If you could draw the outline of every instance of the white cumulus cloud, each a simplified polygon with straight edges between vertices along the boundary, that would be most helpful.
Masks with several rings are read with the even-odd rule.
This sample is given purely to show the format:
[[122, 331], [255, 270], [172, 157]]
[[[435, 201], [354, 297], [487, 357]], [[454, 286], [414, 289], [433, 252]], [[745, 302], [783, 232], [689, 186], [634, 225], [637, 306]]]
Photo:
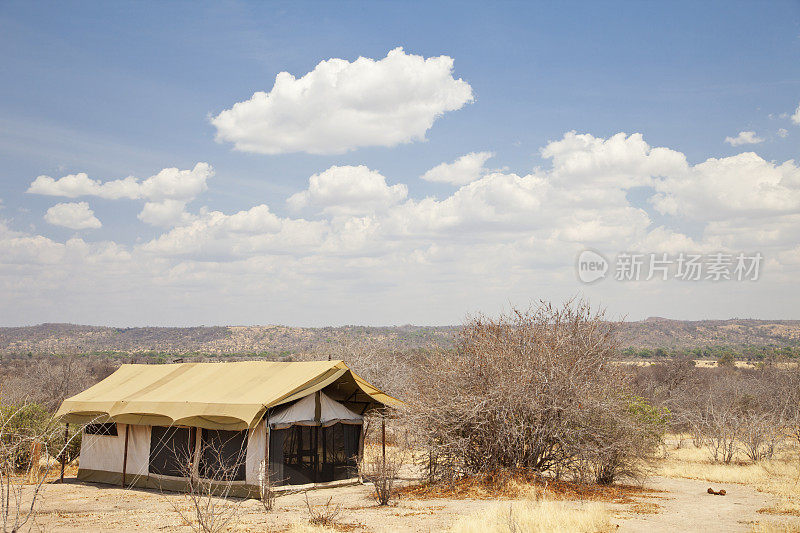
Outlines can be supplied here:
[[84, 229], [96, 229], [101, 227], [102, 225], [99, 219], [95, 217], [87, 202], [78, 202], [76, 203], [59, 203], [48, 209], [44, 218], [48, 223], [77, 230]]
[[485, 151], [481, 152], [471, 152], [462, 156], [450, 163], [442, 163], [430, 169], [421, 176], [421, 179], [434, 182], [442, 182], [457, 185], [463, 185], [476, 180], [487, 170], [484, 167], [486, 161], [496, 155], [492, 152]]
[[361, 57], [352, 62], [335, 58], [320, 62], [312, 71], [297, 79], [287, 71], [279, 73], [270, 92], [257, 91], [249, 100], [237, 103], [210, 120], [217, 130], [216, 139], [220, 142], [232, 142], [236, 150], [268, 154], [303, 152], [318, 154], [342, 153], [364, 146], [390, 146], [422, 140], [437, 118], [449, 111], [457, 110], [473, 100], [472, 88], [467, 82], [453, 77], [453, 58], [446, 56], [426, 58], [408, 53], [397, 47], [380, 60]]
[[790, 116], [791, 120], [794, 124], [800, 125], [800, 104], [798, 104], [798, 106], [794, 113]]
[[553, 166], [552, 174], [557, 180], [578, 184], [591, 184], [604, 186], [625, 187], [650, 185], [654, 176], [663, 176], [684, 172], [688, 166], [684, 154], [664, 147], [652, 147], [644, 141], [642, 134], [634, 133], [629, 136], [621, 132], [607, 139], [596, 137], [590, 134], [580, 134], [572, 131], [566, 133], [561, 140], [548, 143], [541, 151], [542, 157], [552, 160]]
[[184, 210], [186, 203], [207, 189], [207, 180], [214, 175], [213, 168], [208, 163], [200, 162], [192, 169], [165, 168], [153, 176], [141, 181], [131, 177], [103, 182], [89, 178], [85, 173], [72, 174], [56, 179], [46, 175], [38, 176], [30, 185], [27, 192], [34, 194], [75, 198], [83, 196], [92, 196], [107, 199], [143, 199], [148, 201], [139, 215], [139, 219], [148, 224], [159, 226], [169, 225], [188, 220], [189, 216]]
[[323, 172], [310, 176], [308, 189], [290, 196], [287, 201], [289, 207], [295, 210], [313, 208], [328, 214], [338, 215], [349, 214], [363, 214], [384, 210], [406, 198], [408, 190], [405, 184], [387, 185], [385, 177], [376, 171], [360, 164], [360, 166], [333, 166]]
[[770, 216], [800, 211], [800, 168], [791, 160], [778, 164], [765, 160], [753, 152], [746, 152], [730, 157], [709, 159], [692, 167], [688, 173], [671, 176], [657, 182], [655, 187], [658, 192], [651, 200], [660, 213], [679, 215], [698, 220], [717, 220], [740, 216]]
[[[37, 321], [53, 307], [76, 310], [70, 321], [169, 322], [178, 308], [187, 323], [230, 322], [359, 323], [456, 321], [466, 309], [490, 309], [510, 299], [523, 304], [531, 297], [560, 298], [585, 290], [620, 312], [649, 313], [653, 300], [679, 314], [695, 313], [699, 316], [778, 312], [789, 316], [799, 293], [795, 283], [800, 271], [800, 168], [795, 161], [773, 162], [751, 152], [689, 164], [682, 152], [648, 145], [640, 134], [619, 134], [604, 138], [570, 131], [542, 148], [545, 164], [528, 172], [485, 171], [441, 198], [410, 196], [406, 185], [393, 185], [379, 172], [364, 166], [336, 166], [314, 175], [287, 204], [314, 219], [277, 213], [259, 202], [231, 214], [205, 209], [187, 214], [183, 199], [151, 195], [140, 217], [169, 227], [153, 236], [125, 244], [70, 239], [61, 243], [44, 236], [13, 230], [0, 218], [0, 296], [14, 306], [20, 321]], [[714, 285], [706, 284], [620, 284], [607, 281], [588, 288], [575, 281], [574, 257], [589, 246], [608, 256], [625, 251], [677, 254], [681, 252], [762, 253], [768, 263], [758, 284]], [[113, 293], [115, 308], [109, 307], [107, 295]]]
[[765, 140], [757, 136], [754, 131], [740, 131], [736, 137], [726, 137], [724, 142], [729, 144], [734, 147], [737, 146], [749, 144], [756, 144], [761, 143]]
[[141, 181], [131, 177], [103, 182], [89, 178], [85, 173], [69, 175], [56, 179], [46, 175], [38, 176], [31, 184], [26, 192], [36, 194], [74, 198], [82, 196], [94, 196], [106, 199], [145, 199], [152, 200], [175, 199], [190, 199], [207, 189], [206, 181], [213, 175], [213, 168], [208, 163], [198, 163], [192, 170], [182, 170], [175, 168], [165, 168], [155, 175]]
[[782, 138], [786, 138], [787, 137], [789, 133], [787, 129], [783, 128], [780, 128], [777, 132], [778, 136]]

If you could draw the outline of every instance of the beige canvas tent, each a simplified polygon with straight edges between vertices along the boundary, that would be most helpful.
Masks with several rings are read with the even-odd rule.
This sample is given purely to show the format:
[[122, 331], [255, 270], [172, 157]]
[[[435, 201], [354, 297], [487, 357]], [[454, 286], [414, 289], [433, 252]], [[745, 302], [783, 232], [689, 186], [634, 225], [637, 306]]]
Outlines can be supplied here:
[[363, 445], [363, 416], [371, 409], [402, 404], [355, 375], [342, 361], [300, 362], [251, 362], [191, 363], [160, 365], [124, 365], [102, 382], [64, 401], [55, 415], [66, 422], [84, 425], [79, 464], [78, 478], [83, 480], [182, 491], [190, 478], [209, 479], [224, 485], [235, 495], [258, 496], [267, 474], [273, 485], [323, 483], [356, 477], [356, 456]]

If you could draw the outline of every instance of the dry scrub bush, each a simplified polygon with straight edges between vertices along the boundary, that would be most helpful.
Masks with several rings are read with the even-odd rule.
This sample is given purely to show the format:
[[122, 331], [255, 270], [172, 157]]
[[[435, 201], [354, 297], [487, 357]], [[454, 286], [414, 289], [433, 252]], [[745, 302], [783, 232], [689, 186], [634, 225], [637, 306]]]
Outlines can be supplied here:
[[0, 524], [3, 532], [17, 532], [26, 527], [30, 528], [35, 520], [37, 505], [41, 499], [45, 481], [52, 468], [57, 465], [56, 460], [63, 455], [71, 446], [74, 435], [64, 443], [64, 427], [47, 416], [42, 416], [41, 408], [24, 404], [19, 406], [1, 406], [0, 411]]
[[427, 473], [429, 480], [453, 480], [462, 476], [496, 472], [508, 469], [528, 469], [553, 476], [610, 483], [621, 476], [639, 476], [659, 441], [664, 422], [660, 413], [629, 393], [624, 374], [611, 360], [617, 350], [614, 327], [583, 302], [569, 302], [560, 308], [544, 303], [531, 311], [516, 310], [495, 320], [480, 316], [465, 324], [454, 350], [438, 350], [429, 354], [414, 376], [415, 390], [407, 400], [406, 425], [417, 433], [418, 441], [427, 453]]
[[457, 521], [451, 529], [451, 533], [573, 533], [580, 532], [593, 533], [611, 530], [610, 516], [604, 507], [598, 504], [589, 504], [577, 509], [563, 502], [538, 501], [495, 505], [488, 510], [465, 517]]
[[655, 405], [668, 409], [670, 413], [671, 430], [675, 432], [690, 432], [696, 447], [705, 446], [712, 461], [729, 464], [740, 454], [755, 462], [771, 458], [788, 431], [796, 437], [800, 435], [800, 380], [797, 367], [765, 367], [754, 369], [730, 368], [700, 368], [685, 359], [658, 364], [645, 369], [634, 369], [634, 383], [638, 393]]
[[37, 403], [50, 413], [54, 412], [64, 399], [82, 391], [108, 376], [118, 367], [118, 363], [110, 359], [93, 356], [52, 356], [16, 357], [6, 356], [0, 357], [0, 382], [3, 386], [0, 390], [0, 401], [12, 404]]
[[[242, 500], [232, 496], [235, 472], [245, 464], [246, 449], [239, 450], [232, 456], [226, 450], [226, 443], [219, 439], [212, 439], [208, 441], [203, 440], [192, 450], [181, 449], [175, 450], [168, 450], [180, 466], [181, 476], [187, 480], [187, 489], [184, 496], [190, 505], [187, 511], [175, 499], [169, 499], [174, 511], [195, 531], [202, 533], [215, 533], [231, 529], [237, 521]], [[200, 457], [205, 460], [201, 473], [200, 466]], [[159, 446], [167, 446], [162, 442]]]
[[365, 479], [372, 482], [374, 486], [374, 496], [379, 505], [384, 506], [388, 504], [390, 500], [394, 495], [394, 489], [397, 478], [400, 471], [403, 466], [403, 462], [395, 456], [388, 456], [385, 460], [380, 458], [367, 461], [362, 461], [360, 468], [362, 475]]
[[332, 506], [332, 497], [330, 497], [324, 505], [314, 506], [311, 505], [308, 498], [308, 493], [305, 494], [305, 501], [309, 516], [309, 522], [312, 526], [329, 527], [336, 527], [338, 516], [340, 515], [341, 509], [338, 504]]

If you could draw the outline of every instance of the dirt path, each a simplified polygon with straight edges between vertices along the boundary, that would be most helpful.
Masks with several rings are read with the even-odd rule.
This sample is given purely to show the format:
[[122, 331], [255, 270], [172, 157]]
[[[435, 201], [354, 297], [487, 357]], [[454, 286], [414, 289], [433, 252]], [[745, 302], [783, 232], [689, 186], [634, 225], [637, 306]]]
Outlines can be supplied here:
[[[655, 492], [643, 498], [637, 498], [639, 504], [614, 508], [618, 513], [619, 532], [632, 533], [653, 533], [659, 531], [704, 532], [727, 532], [750, 531], [754, 522], [763, 520], [786, 521], [788, 518], [759, 514], [758, 510], [774, 503], [774, 496], [762, 493], [744, 485], [711, 483], [697, 480], [654, 477], [645, 486], [662, 492]], [[726, 489], [726, 496], [717, 496], [706, 493], [709, 487]], [[657, 509], [651, 504], [659, 505]]]
[[[759, 521], [788, 522], [800, 527], [800, 518], [760, 514], [757, 510], [776, 504], [776, 498], [743, 485], [731, 484], [710, 484], [705, 481], [656, 477], [644, 485], [654, 491], [635, 494], [633, 503], [608, 504], [620, 532], [653, 533], [662, 531], [705, 532], [749, 531], [754, 523]], [[47, 485], [34, 529], [57, 532], [76, 531], [190, 531], [176, 510], [188, 511], [190, 503], [184, 495], [80, 483], [71, 478], [67, 484]], [[457, 518], [487, 508], [497, 502], [490, 500], [455, 500], [447, 499], [419, 500], [403, 499], [388, 507], [378, 507], [370, 496], [370, 487], [358, 485], [309, 492], [308, 497], [311, 506], [320, 509], [330, 500], [340, 511], [337, 521], [355, 531], [378, 533], [391, 532], [444, 532]], [[236, 531], [284, 530], [289, 524], [307, 521], [309, 515], [304, 494], [280, 496], [272, 512], [266, 514], [255, 500], [242, 501], [237, 508]], [[727, 496], [714, 496], [707, 493], [709, 486], [727, 490]], [[576, 508], [580, 506], [580, 502], [571, 502]]]

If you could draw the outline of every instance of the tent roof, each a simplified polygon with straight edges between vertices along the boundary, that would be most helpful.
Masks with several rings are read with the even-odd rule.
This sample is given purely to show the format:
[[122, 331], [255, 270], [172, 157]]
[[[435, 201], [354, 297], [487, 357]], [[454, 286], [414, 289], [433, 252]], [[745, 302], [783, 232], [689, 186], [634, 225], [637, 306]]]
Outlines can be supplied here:
[[397, 406], [403, 403], [387, 395], [352, 372], [343, 361], [279, 362], [247, 361], [216, 363], [188, 363], [157, 365], [125, 364], [110, 376], [88, 389], [64, 401], [55, 415], [66, 422], [83, 423], [94, 421], [114, 421], [122, 423], [152, 425], [187, 425], [215, 429], [245, 429], [258, 423], [267, 409], [296, 400], [329, 386], [346, 403], [362, 405], [361, 411], [383, 405]]

